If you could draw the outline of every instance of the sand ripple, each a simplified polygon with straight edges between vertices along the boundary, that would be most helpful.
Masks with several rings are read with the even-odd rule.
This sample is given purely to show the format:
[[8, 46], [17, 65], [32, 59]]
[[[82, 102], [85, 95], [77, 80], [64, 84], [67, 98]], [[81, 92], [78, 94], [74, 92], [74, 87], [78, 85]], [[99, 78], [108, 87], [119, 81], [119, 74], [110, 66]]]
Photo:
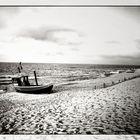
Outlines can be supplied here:
[[0, 108], [1, 113], [0, 116], [0, 133], [3, 134], [140, 134], [140, 86], [140, 78], [127, 81], [110, 87], [101, 89], [94, 89], [94, 80], [82, 81], [77, 83], [64, 86], [65, 90], [59, 90], [60, 85], [54, 89], [58, 89], [54, 92], [56, 93], [39, 95], [31, 94], [26, 94], [13, 92], [0, 95], [0, 104], [2, 105]]

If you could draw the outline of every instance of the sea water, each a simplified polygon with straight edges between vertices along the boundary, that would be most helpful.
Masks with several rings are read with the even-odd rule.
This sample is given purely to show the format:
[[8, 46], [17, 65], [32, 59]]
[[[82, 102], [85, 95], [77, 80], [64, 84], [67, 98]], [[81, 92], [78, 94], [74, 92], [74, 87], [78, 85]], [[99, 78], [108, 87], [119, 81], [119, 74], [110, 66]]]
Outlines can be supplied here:
[[[122, 70], [130, 68], [140, 68], [140, 66], [120, 65], [104, 65], [86, 64], [65, 64], [47, 63], [22, 63], [22, 68], [24, 68], [20, 71], [28, 74], [30, 79], [33, 79], [34, 75], [33, 71], [36, 71], [37, 76], [39, 81], [41, 84], [50, 82], [55, 83], [60, 83], [66, 81], [72, 81], [83, 80], [92, 79], [100, 77], [101, 74], [106, 71], [117, 70]], [[1, 62], [0, 65], [0, 76], [5, 75], [13, 75], [18, 73], [18, 71], [19, 63], [7, 63]]]

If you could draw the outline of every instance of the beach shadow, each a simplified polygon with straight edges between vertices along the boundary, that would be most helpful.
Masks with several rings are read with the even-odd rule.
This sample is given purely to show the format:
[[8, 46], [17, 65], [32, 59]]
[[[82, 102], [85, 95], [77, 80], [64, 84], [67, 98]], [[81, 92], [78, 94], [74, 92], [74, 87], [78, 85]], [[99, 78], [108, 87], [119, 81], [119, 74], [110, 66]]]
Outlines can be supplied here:
[[52, 89], [50, 92], [38, 92], [40, 93], [36, 92], [30, 92], [26, 93], [28, 92], [24, 92], [16, 91], [16, 92], [20, 94], [21, 92], [21, 94], [34, 95], [46, 95], [53, 94], [54, 93]]

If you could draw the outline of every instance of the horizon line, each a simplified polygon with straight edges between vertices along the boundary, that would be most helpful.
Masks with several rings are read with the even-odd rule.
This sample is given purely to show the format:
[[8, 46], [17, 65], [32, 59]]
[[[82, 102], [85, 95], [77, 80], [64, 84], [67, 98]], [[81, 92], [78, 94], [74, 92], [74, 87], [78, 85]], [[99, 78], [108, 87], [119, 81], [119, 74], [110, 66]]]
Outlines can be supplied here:
[[15, 62], [5, 61], [0, 61], [0, 63], [21, 63], [19, 62], [24, 63], [31, 63], [44, 64], [73, 64], [77, 65], [75, 64], [88, 65], [118, 65], [131, 66], [140, 66], [140, 64], [111, 64], [107, 63], [109, 64], [105, 63], [107, 64], [93, 63], [60, 63], [56, 62], [58, 63], [52, 62], [23, 62], [19, 61]]

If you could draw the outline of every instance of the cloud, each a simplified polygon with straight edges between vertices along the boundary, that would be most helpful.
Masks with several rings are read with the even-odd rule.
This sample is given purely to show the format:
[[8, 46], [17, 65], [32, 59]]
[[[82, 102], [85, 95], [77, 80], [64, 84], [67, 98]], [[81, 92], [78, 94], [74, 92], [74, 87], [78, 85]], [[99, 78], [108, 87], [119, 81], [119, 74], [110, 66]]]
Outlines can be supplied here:
[[49, 27], [40, 27], [36, 29], [26, 29], [22, 31], [17, 35], [19, 36], [29, 38], [31, 38], [35, 40], [42, 41], [49, 41], [63, 45], [72, 45], [70, 46], [76, 45], [80, 45], [81, 43], [81, 39], [80, 41], [81, 35], [76, 30], [63, 28]]
[[62, 52], [57, 52], [56, 55], [64, 56], [63, 55], [65, 54]]
[[71, 48], [72, 51], [80, 51], [79, 48], [75, 47]]
[[134, 15], [138, 15], [139, 17], [140, 11], [140, 7], [139, 6], [137, 7], [123, 7], [122, 9], [130, 14]]
[[121, 9], [127, 16], [131, 17], [135, 20], [140, 21], [140, 15], [139, 17], [140, 13], [140, 7], [138, 6], [136, 7], [122, 7]]
[[120, 44], [120, 41], [116, 41], [112, 40], [113, 41], [107, 41], [104, 43], [113, 44]]
[[19, 11], [19, 8], [15, 7], [0, 7], [0, 13], [10, 14], [14, 14], [18, 12], [16, 11]]
[[140, 39], [136, 39], [135, 42], [136, 42], [136, 46], [139, 50], [140, 48]]
[[0, 17], [0, 28], [3, 28], [4, 26], [3, 18], [2, 20]]
[[12, 16], [18, 13], [19, 12], [19, 8], [11, 7], [0, 7], [0, 28], [2, 28], [6, 27], [7, 23], [7, 21], [11, 19], [11, 15]]
[[139, 65], [140, 65], [140, 60], [139, 62], [140, 58], [140, 53], [135, 54], [134, 56], [130, 55], [102, 55], [101, 57], [104, 61], [109, 63], [112, 64], [130, 64], [134, 65], [132, 64]]

